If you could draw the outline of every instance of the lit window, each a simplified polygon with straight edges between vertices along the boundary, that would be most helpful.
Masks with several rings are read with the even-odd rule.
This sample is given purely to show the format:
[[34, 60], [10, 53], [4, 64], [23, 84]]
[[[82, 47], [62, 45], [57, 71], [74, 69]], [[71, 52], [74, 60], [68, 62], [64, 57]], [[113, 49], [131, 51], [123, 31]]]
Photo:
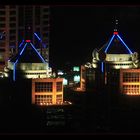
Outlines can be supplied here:
[[62, 82], [57, 82], [56, 84], [56, 88], [57, 92], [61, 92], [62, 90]]
[[35, 82], [35, 92], [52, 92], [52, 82]]

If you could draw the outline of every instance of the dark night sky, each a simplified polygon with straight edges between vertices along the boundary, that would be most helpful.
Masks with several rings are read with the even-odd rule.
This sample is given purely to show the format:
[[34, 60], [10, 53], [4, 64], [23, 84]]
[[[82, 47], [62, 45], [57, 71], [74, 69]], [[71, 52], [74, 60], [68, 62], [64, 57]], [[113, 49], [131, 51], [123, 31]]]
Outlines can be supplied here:
[[112, 5], [84, 5], [80, 6], [76, 5], [72, 5], [60, 6], [56, 5], [51, 7], [50, 14], [50, 32], [51, 30], [50, 37], [50, 66], [57, 68], [63, 68], [64, 64], [71, 63], [75, 65], [84, 63], [92, 59], [92, 52], [94, 48], [99, 48], [108, 41], [111, 37], [113, 32], [115, 19], [116, 17], [119, 21], [119, 27], [118, 25], [119, 34], [128, 46], [133, 50], [139, 52], [140, 44], [139, 40], [140, 40], [139, 33], [140, 35], [140, 6], [132, 5], [134, 6], [128, 5], [118, 5], [120, 6]]

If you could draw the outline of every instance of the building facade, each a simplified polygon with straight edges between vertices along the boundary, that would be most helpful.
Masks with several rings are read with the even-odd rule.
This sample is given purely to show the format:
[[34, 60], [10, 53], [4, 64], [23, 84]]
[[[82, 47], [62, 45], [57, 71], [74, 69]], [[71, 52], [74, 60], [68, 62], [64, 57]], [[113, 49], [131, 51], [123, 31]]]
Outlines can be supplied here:
[[39, 79], [41, 78], [37, 79], [32, 79], [32, 104], [41, 105], [58, 105], [63, 104], [63, 79], [61, 78], [54, 78], [56, 79], [50, 78]]
[[130, 95], [140, 95], [140, 69], [121, 69], [120, 72], [120, 93]]
[[7, 65], [8, 59], [12, 58], [19, 51], [19, 47], [23, 40], [29, 39], [33, 41], [33, 43], [39, 48], [37, 48], [42, 55], [45, 59], [49, 60], [49, 6], [45, 5], [1, 5], [0, 8], [0, 70], [2, 71], [5, 66]]

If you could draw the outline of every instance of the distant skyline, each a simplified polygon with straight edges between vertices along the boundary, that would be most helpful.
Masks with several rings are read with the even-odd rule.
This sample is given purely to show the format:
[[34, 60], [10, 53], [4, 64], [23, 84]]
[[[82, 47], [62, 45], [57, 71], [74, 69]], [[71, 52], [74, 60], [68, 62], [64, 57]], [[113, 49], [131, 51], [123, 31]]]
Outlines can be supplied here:
[[91, 60], [92, 58], [92, 52], [94, 48], [99, 48], [103, 46], [111, 37], [115, 26], [115, 19], [118, 19], [119, 24], [118, 29], [120, 35], [128, 46], [135, 51], [140, 51], [139, 32], [140, 34], [140, 6], [130, 5], [125, 5], [127, 6], [122, 5], [118, 6], [114, 5], [87, 5], [77, 6], [79, 5], [67, 5], [63, 6], [63, 5], [59, 6], [55, 5], [55, 6], [52, 5], [50, 9], [50, 44], [50, 65], [53, 67], [62, 68], [65, 63], [71, 63], [75, 65], [77, 64], [79, 65]]

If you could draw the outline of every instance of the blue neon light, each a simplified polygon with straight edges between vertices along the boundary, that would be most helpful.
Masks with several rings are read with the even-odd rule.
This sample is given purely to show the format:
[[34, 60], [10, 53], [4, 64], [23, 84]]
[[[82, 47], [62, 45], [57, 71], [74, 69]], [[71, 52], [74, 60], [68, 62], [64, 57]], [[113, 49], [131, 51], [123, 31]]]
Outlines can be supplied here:
[[[17, 64], [20, 57], [23, 53], [27, 45], [27, 43], [26, 43], [20, 53], [19, 57], [18, 57], [13, 65], [14, 65], [13, 68], [13, 81], [17, 80], [16, 79], [16, 64]], [[30, 43], [32, 47], [41, 59], [43, 63], [47, 63], [46, 62], [40, 54], [36, 49], [32, 43], [30, 41]], [[23, 45], [24, 40], [23, 40], [20, 45], [19, 47], [21, 47], [22, 43]]]
[[24, 42], [24, 41], [23, 39], [19, 46], [19, 49], [21, 47]]
[[26, 43], [20, 53], [21, 56], [26, 47], [27, 43]]
[[33, 48], [41, 59], [43, 63], [47, 63], [46, 62], [40, 54], [36, 49], [32, 43], [30, 43]]
[[101, 71], [104, 72], [104, 65], [102, 61], [101, 64]]
[[42, 40], [37, 34], [38, 33], [34, 33], [34, 34], [40, 42], [41, 42], [43, 47], [46, 48], [46, 46], [43, 42], [42, 44]]
[[19, 57], [14, 64], [13, 71], [13, 81], [17, 80], [16, 79], [16, 65], [19, 59]]
[[127, 49], [128, 50], [131, 55], [132, 53], [132, 52], [125, 43], [118, 34], [117, 36], [121, 41]]
[[115, 35], [113, 35], [108, 44], [106, 50], [105, 48], [105, 53], [106, 53], [113, 39]]
[[14, 62], [13, 73], [13, 81], [15, 81], [15, 64]]
[[40, 37], [35, 33], [34, 34], [40, 42], [41, 41], [42, 41]]

